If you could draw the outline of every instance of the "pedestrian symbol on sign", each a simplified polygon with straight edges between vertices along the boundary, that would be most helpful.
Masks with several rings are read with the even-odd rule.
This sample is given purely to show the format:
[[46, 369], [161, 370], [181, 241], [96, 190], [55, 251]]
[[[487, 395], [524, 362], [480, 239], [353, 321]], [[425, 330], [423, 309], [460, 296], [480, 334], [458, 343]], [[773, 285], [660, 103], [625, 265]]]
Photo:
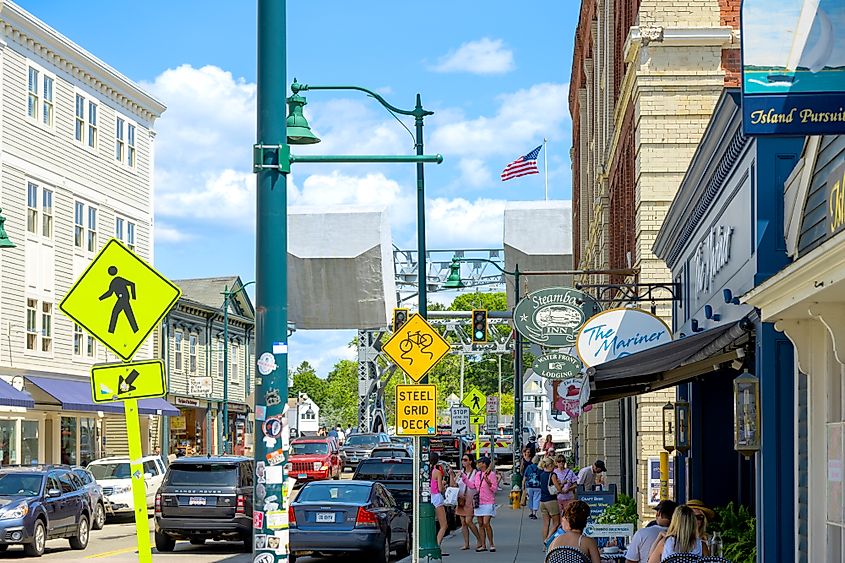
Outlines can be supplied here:
[[117, 276], [118, 268], [112, 265], [108, 269], [108, 274], [113, 277], [107, 292], [99, 297], [100, 302], [107, 299], [113, 295], [117, 297], [112, 310], [108, 332], [114, 335], [120, 313], [123, 313], [129, 323], [133, 333], [138, 333], [138, 326], [132, 308], [130, 300], [136, 300], [136, 289], [134, 283], [122, 277]]

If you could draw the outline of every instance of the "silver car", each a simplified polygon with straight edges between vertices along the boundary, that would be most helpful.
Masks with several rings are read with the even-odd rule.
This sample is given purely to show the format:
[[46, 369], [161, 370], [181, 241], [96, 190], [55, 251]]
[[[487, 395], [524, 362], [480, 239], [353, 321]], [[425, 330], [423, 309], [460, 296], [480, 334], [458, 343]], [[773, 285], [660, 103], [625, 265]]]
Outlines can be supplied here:
[[93, 513], [91, 524], [91, 528], [98, 531], [104, 527], [106, 519], [106, 503], [108, 502], [104, 496], [102, 488], [96, 481], [91, 473], [83, 467], [73, 467], [72, 472], [83, 484], [83, 488], [86, 492], [90, 500]]

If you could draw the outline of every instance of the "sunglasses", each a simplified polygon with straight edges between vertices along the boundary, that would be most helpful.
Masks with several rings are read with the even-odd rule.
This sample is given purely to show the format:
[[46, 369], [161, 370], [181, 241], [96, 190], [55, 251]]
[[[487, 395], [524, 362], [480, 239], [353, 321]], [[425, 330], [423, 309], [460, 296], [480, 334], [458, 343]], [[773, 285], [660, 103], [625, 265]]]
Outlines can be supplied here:
[[704, 521], [705, 517], [702, 515], [696, 515], [695, 517], [697, 521], [702, 522]]
[[466, 461], [467, 462], [471, 461], [470, 458], [466, 458], [466, 457], [462, 459], [462, 461]]

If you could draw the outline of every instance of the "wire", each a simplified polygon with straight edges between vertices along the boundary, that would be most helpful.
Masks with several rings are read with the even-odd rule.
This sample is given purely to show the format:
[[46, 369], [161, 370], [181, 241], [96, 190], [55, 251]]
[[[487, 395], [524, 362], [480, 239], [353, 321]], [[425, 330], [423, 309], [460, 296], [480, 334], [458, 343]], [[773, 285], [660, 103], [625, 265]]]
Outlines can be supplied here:
[[[381, 106], [389, 113], [404, 127], [411, 137], [416, 145], [416, 139], [414, 135], [404, 122], [392, 111], [388, 108], [384, 106]], [[368, 94], [369, 97], [376, 99], [371, 95]]]

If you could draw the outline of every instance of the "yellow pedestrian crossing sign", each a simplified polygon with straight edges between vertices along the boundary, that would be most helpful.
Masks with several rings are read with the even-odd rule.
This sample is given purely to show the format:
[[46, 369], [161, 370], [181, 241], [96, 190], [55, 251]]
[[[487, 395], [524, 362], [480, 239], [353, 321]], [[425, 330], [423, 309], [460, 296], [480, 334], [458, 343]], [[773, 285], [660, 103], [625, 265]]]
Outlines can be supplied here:
[[473, 415], [479, 415], [484, 413], [486, 405], [486, 396], [477, 389], [478, 388], [472, 387], [464, 396], [461, 402], [464, 406], [468, 407]]
[[103, 248], [67, 293], [59, 306], [66, 315], [124, 360], [129, 360], [179, 298], [181, 290], [116, 239], [111, 239]]
[[93, 397], [94, 402], [109, 402], [119, 400], [161, 397], [166, 394], [166, 382], [163, 362], [159, 360], [147, 360], [143, 361], [111, 363], [94, 365], [91, 370], [91, 378]]
[[410, 319], [398, 329], [382, 348], [383, 352], [414, 381], [418, 382], [426, 373], [436, 365], [438, 361], [450, 351], [451, 347], [448, 342], [419, 315], [415, 313]]

